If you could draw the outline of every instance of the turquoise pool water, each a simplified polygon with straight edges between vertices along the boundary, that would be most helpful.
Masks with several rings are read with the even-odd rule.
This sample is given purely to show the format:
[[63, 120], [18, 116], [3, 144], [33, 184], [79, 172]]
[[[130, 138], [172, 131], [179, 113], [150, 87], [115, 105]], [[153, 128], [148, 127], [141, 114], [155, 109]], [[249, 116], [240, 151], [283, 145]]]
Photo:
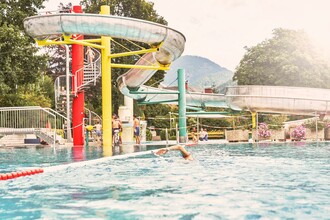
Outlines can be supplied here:
[[[0, 219], [329, 219], [330, 207], [330, 143], [298, 143], [296, 144], [238, 144], [204, 145], [187, 148], [194, 157], [196, 161], [189, 162], [182, 159], [177, 152], [170, 152], [163, 157], [156, 157], [150, 153], [126, 158], [116, 158], [96, 160], [92, 163], [62, 166], [56, 169], [50, 168], [45, 173], [6, 181], [0, 181]], [[67, 152], [63, 150], [55, 155], [46, 152], [44, 157], [41, 148], [33, 163], [22, 162], [22, 164], [36, 164], [48, 158], [44, 166], [52, 164], [51, 160], [58, 158], [56, 164], [72, 162], [72, 152]], [[20, 155], [19, 150], [14, 150], [12, 158], [16, 158], [17, 164], [20, 159], [25, 162], [27, 157], [19, 158], [14, 155]], [[8, 169], [9, 163], [2, 165], [1, 169]], [[90, 153], [94, 156], [99, 153]]]

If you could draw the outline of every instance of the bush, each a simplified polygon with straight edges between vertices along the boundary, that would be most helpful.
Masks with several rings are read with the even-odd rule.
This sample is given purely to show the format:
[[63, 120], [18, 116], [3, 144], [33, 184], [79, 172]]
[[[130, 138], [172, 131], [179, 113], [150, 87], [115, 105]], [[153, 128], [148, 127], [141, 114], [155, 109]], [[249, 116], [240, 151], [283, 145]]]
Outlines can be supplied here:
[[265, 117], [265, 121], [268, 125], [269, 130], [270, 129], [276, 130], [280, 130], [283, 128], [284, 122], [287, 120], [287, 116], [283, 115], [267, 115], [266, 119]]
[[176, 140], [176, 136], [171, 136], [170, 135], [169, 140]]
[[148, 128], [146, 131], [146, 139], [147, 141], [151, 141], [152, 139], [152, 134], [150, 130]]
[[260, 137], [267, 138], [271, 136], [271, 132], [268, 128], [268, 125], [265, 123], [259, 123], [258, 128], [258, 136]]
[[[168, 130], [168, 136], [169, 140], [176, 140], [176, 137], [175, 130]], [[164, 129], [160, 131], [160, 136], [161, 140], [166, 140], [166, 130]]]
[[[309, 120], [304, 123], [304, 127], [305, 127], [311, 130], [312, 131], [316, 131], [316, 120]], [[319, 121], [317, 122], [318, 130], [320, 130], [324, 129], [325, 126], [323, 122]]]
[[161, 130], [159, 134], [161, 139], [162, 140], [166, 140], [166, 134], [165, 130]]
[[291, 132], [291, 136], [295, 139], [302, 140], [300, 139], [305, 139], [306, 131], [306, 129], [304, 125], [300, 125], [298, 126]]

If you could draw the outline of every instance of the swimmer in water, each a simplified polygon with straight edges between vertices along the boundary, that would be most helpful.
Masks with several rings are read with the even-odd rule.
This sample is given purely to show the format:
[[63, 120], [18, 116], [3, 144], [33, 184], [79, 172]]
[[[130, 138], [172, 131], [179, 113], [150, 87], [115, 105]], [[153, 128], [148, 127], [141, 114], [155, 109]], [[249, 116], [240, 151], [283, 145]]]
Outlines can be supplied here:
[[180, 151], [180, 152], [182, 156], [185, 160], [190, 160], [188, 161], [194, 160], [194, 159], [189, 152], [185, 149], [183, 145], [174, 145], [166, 148], [162, 148], [155, 152], [155, 154], [159, 156], [162, 155], [166, 154], [167, 152], [172, 150], [176, 150]]

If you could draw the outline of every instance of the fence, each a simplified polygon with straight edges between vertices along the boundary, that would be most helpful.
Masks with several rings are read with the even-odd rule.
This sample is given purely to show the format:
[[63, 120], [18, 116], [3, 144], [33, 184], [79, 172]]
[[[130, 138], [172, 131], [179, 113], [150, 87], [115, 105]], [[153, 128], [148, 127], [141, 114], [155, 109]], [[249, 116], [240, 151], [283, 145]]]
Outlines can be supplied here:
[[27, 106], [25, 107], [4, 107], [0, 108], [0, 126], [1, 130], [10, 129], [18, 129], [21, 131], [25, 129], [28, 131], [32, 128], [39, 131], [47, 131], [47, 133], [52, 132], [54, 143], [55, 146], [56, 134], [57, 130], [63, 130], [64, 125], [66, 122], [67, 118], [53, 110], [49, 108], [44, 108], [37, 106]]

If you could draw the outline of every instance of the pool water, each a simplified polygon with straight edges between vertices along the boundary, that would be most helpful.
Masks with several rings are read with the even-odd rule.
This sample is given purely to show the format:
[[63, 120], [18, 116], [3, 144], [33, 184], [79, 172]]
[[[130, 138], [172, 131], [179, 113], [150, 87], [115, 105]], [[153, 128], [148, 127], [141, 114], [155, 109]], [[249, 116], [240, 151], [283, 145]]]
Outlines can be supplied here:
[[36, 146], [34, 147], [29, 147], [7, 148], [0, 148], [0, 173], [4, 173], [16, 171], [17, 169], [21, 169], [31, 167], [45, 167], [52, 166], [65, 163], [68, 163], [85, 160], [89, 160], [97, 158], [102, 157], [102, 151], [100, 148], [92, 147], [80, 149], [75, 151], [70, 148], [63, 148], [54, 150], [53, 148], [49, 147], [44, 147]]
[[[171, 151], [163, 157], [157, 157], [150, 153], [125, 158], [121, 157], [104, 158], [90, 163], [74, 163], [81, 165], [75, 166], [69, 164], [56, 169], [50, 168], [46, 173], [5, 181], [0, 181], [0, 219], [329, 219], [330, 207], [330, 143], [290, 143], [274, 144], [237, 144], [203, 145], [187, 148], [196, 160], [188, 162], [183, 159], [178, 152]], [[57, 156], [45, 155], [51, 159]], [[68, 153], [61, 153], [68, 158]], [[66, 161], [61, 159], [56, 164]]]

